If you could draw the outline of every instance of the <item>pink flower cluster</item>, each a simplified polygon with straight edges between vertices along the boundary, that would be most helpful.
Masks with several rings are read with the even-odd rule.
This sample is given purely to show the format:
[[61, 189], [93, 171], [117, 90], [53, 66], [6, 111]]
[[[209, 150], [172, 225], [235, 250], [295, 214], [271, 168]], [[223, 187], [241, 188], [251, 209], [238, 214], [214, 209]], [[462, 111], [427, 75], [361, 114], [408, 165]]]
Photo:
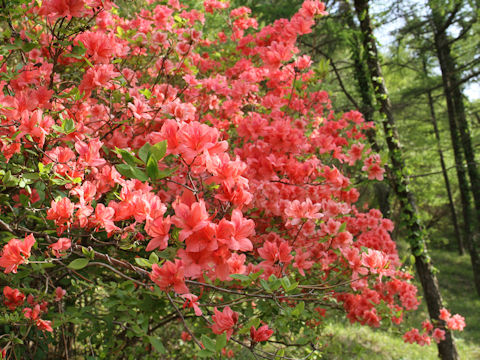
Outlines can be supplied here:
[[[13, 289], [6, 285], [3, 290], [4, 299], [4, 303], [10, 311], [15, 311], [17, 307], [22, 306], [26, 298], [28, 304], [31, 307], [25, 307], [22, 311], [25, 318], [33, 322], [39, 330], [51, 332], [53, 331], [52, 325], [52, 321], [41, 319], [41, 315], [48, 313], [48, 301], [36, 301], [34, 296], [31, 294], [26, 297], [24, 294], [17, 289]], [[67, 292], [60, 287], [57, 287], [55, 291], [55, 301], [60, 301]]]
[[423, 333], [420, 333], [419, 329], [414, 328], [403, 335], [404, 341], [410, 343], [416, 343], [422, 346], [431, 344], [431, 339], [438, 343], [445, 339], [445, 324], [448, 329], [458, 331], [462, 331], [466, 325], [464, 317], [460, 315], [456, 314], [452, 316], [450, 312], [443, 307], [440, 311], [439, 319], [445, 323], [436, 328], [431, 322], [427, 320], [422, 323]]

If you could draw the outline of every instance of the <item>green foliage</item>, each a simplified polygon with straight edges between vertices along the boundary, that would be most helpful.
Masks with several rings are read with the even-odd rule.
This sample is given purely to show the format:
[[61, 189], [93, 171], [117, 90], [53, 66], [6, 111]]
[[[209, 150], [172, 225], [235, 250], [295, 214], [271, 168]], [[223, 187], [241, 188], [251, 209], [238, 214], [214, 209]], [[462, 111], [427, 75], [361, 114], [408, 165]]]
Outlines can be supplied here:
[[251, 9], [253, 14], [257, 17], [260, 26], [271, 23], [278, 19], [285, 18], [290, 18], [300, 7], [303, 1], [299, 0], [263, 0], [259, 1], [253, 0], [234, 0], [232, 3], [233, 7], [245, 6]]

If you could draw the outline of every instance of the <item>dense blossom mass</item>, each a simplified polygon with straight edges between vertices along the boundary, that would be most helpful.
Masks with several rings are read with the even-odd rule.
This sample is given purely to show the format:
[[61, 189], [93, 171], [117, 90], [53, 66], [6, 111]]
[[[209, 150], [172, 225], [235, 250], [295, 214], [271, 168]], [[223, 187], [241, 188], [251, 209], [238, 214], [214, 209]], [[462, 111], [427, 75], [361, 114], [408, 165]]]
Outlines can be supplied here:
[[[174, 325], [182, 346], [198, 346], [206, 357], [219, 350], [230, 357], [243, 348], [254, 352], [263, 345], [282, 346], [285, 334], [307, 323], [304, 335], [318, 342], [316, 329], [329, 314], [344, 312], [350, 321], [377, 327], [388, 319], [400, 324], [404, 311], [416, 309], [419, 303], [411, 275], [403, 270], [391, 234], [394, 225], [377, 210], [358, 204], [360, 194], [354, 183], [384, 179], [381, 157], [370, 149], [365, 133], [374, 126], [357, 111], [336, 113], [310, 58], [296, 47], [297, 37], [311, 32], [317, 18], [327, 14], [322, 2], [307, 0], [290, 20], [282, 19], [261, 29], [247, 7], [231, 8], [227, 1], [206, 0], [201, 7], [190, 8], [176, 0], [144, 3], [137, 14], [127, 14], [108, 0], [48, 0], [20, 7], [9, 47], [1, 51], [0, 111], [3, 189], [14, 196], [1, 208], [2, 229], [12, 235], [4, 242], [0, 263], [7, 280], [12, 273], [25, 274], [3, 288], [4, 302], [17, 327], [33, 325], [41, 332], [53, 332], [53, 344], [65, 334], [65, 322], [82, 326], [75, 317], [84, 302], [75, 296], [89, 290], [91, 295], [114, 298], [108, 291], [110, 283], [131, 282], [128, 299], [154, 299], [140, 319], [152, 316], [152, 325], [131, 334], [138, 341], [148, 340], [157, 351], [161, 340], [173, 352], [172, 332], [163, 339], [154, 323]], [[422, 344], [444, 340], [444, 328], [463, 330], [464, 319], [445, 310], [442, 323], [425, 325], [422, 334], [417, 328], [405, 334], [405, 340]], [[221, 349], [210, 346], [213, 336], [226, 337]], [[5, 352], [14, 351], [15, 341], [0, 339]], [[91, 284], [95, 276], [104, 278], [95, 291]]]

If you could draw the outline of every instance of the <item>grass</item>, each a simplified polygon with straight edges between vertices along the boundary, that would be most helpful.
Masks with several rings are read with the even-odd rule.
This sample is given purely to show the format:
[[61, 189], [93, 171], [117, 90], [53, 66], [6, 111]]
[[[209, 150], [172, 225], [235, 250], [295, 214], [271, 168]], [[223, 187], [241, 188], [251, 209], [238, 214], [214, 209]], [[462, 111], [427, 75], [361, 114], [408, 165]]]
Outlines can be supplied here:
[[[417, 345], [405, 344], [398, 329], [385, 329], [377, 330], [355, 324], [352, 325], [337, 321], [327, 325], [325, 332], [330, 339], [329, 344], [325, 349], [322, 359], [332, 359], [401, 360], [430, 360], [438, 359], [436, 345], [421, 347]], [[455, 337], [461, 360], [480, 360], [480, 297], [476, 294], [473, 284], [473, 275], [471, 270], [469, 256], [460, 257], [456, 253], [439, 250], [435, 250], [430, 253], [436, 268], [440, 287], [446, 306], [453, 314], [458, 313], [465, 317], [467, 326], [463, 332], [455, 332]], [[406, 320], [405, 329], [415, 326], [419, 327], [422, 321], [427, 318], [427, 311], [424, 301], [418, 310], [410, 314]]]
[[[388, 360], [438, 360], [436, 345], [422, 347], [415, 344], [405, 344], [400, 334], [387, 331], [380, 331], [358, 325], [349, 325], [338, 323], [333, 323], [326, 326], [325, 333], [330, 334], [331, 340], [329, 345], [325, 348], [322, 359], [337, 360], [343, 359]], [[457, 339], [457, 345], [461, 359], [470, 360], [475, 360], [480, 359], [480, 346], [469, 343], [461, 339]]]
[[437, 250], [431, 252], [434, 266], [438, 269], [437, 275], [442, 293], [446, 306], [450, 309], [452, 313], [458, 313], [465, 317], [467, 325], [464, 332], [458, 334], [458, 337], [463, 339], [468, 342], [476, 343], [480, 347], [480, 297], [476, 292], [473, 283], [473, 275], [469, 255], [459, 256], [455, 253]]

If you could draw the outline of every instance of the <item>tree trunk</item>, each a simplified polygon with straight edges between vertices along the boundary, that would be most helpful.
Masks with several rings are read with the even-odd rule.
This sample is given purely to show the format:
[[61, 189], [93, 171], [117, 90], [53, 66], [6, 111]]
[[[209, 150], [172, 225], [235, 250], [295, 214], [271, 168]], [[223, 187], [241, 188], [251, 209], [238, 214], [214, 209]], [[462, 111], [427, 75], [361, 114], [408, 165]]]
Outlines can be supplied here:
[[[456, 238], [459, 255], [464, 255], [464, 247], [463, 240], [461, 236], [454, 204], [451, 189], [450, 183], [442, 149], [441, 148], [440, 134], [439, 133], [435, 111], [434, 103], [430, 89], [427, 93], [432, 123], [437, 144], [437, 149], [439, 156], [447, 193], [448, 197], [450, 210]], [[424, 62], [424, 69], [426, 74], [426, 67]]]
[[[354, 39], [352, 43], [351, 50], [352, 58], [354, 62], [354, 75], [357, 82], [357, 89], [361, 98], [361, 105], [359, 109], [362, 113], [366, 122], [374, 122], [374, 114], [375, 110], [372, 84], [369, 78], [369, 72], [361, 49], [362, 45], [361, 39], [353, 33]], [[373, 184], [375, 194], [380, 210], [385, 217], [391, 218], [391, 208], [390, 204], [391, 188], [385, 182], [379, 182]], [[351, 29], [358, 30], [348, 4], [343, 1], [340, 5], [342, 14], [345, 18], [348, 25]], [[374, 128], [367, 130], [366, 135], [372, 149], [375, 153], [380, 153], [381, 149], [376, 139], [376, 132]], [[389, 166], [385, 164], [386, 176], [390, 183], [391, 173]]]
[[[441, 69], [443, 86], [447, 105], [447, 110], [458, 178], [463, 207], [465, 240], [470, 255], [474, 278], [474, 284], [477, 292], [480, 296], [480, 259], [478, 253], [477, 239], [472, 232], [472, 229], [478, 231], [480, 220], [480, 190], [477, 177], [478, 173], [474, 157], [473, 150], [466, 120], [461, 91], [458, 85], [455, 63], [451, 54], [445, 27], [441, 16], [435, 8], [430, 3], [433, 21], [435, 46]], [[472, 186], [472, 190], [474, 197], [476, 212], [476, 216], [472, 216], [470, 191], [465, 171], [463, 153], [467, 161], [467, 167]]]
[[424, 233], [420, 223], [414, 198], [408, 187], [408, 180], [405, 174], [405, 164], [403, 159], [396, 127], [387, 90], [382, 75], [372, 26], [369, 15], [369, 5], [368, 0], [354, 0], [355, 10], [360, 23], [360, 27], [363, 34], [363, 48], [365, 52], [369, 71], [376, 99], [379, 105], [388, 149], [392, 172], [392, 186], [399, 200], [403, 217], [408, 233], [408, 239], [413, 256], [414, 255], [417, 272], [422, 285], [430, 317], [434, 322], [438, 322], [445, 331], [445, 339], [438, 344], [439, 357], [444, 360], [455, 360], [459, 358], [452, 334], [445, 326], [444, 322], [439, 319], [440, 310], [443, 306], [437, 280], [433, 272], [430, 260], [427, 254], [425, 241], [423, 237]]

